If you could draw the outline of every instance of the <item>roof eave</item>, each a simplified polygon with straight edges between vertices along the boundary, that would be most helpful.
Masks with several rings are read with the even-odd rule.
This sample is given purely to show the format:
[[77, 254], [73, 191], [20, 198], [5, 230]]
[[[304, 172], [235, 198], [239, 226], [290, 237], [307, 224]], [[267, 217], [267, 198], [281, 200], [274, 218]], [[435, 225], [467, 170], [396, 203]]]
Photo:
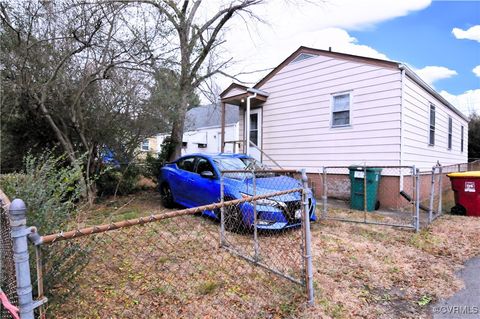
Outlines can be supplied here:
[[406, 75], [410, 77], [413, 81], [419, 85], [424, 89], [435, 97], [463, 119], [468, 122], [469, 122], [469, 120], [467, 116], [460, 111], [454, 106], [435, 90], [423, 80], [412, 70], [406, 65], [404, 64], [400, 64], [398, 69], [404, 70], [406, 71]]

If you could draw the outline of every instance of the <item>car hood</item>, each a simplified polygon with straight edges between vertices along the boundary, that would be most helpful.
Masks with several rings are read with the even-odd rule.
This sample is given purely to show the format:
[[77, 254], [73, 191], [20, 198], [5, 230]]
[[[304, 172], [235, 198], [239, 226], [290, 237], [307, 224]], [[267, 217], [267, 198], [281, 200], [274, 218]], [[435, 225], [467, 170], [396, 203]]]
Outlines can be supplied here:
[[[277, 176], [279, 177], [256, 178], [255, 183], [255, 195], [260, 195], [278, 192], [293, 189], [302, 188], [302, 184], [297, 180], [293, 178], [285, 176]], [[242, 180], [232, 179], [226, 179], [226, 182], [236, 189], [238, 192], [243, 193], [249, 195], [253, 195], [254, 191], [253, 178], [246, 178]], [[285, 195], [275, 196], [273, 199], [281, 201], [291, 201], [300, 199], [300, 194], [296, 193], [283, 194]]]

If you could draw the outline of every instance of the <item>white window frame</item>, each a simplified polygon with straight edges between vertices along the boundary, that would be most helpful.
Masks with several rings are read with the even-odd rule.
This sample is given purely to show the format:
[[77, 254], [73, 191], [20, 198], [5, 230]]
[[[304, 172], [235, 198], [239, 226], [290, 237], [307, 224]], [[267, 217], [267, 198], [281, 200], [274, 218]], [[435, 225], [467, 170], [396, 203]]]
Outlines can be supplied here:
[[448, 150], [452, 150], [453, 140], [453, 118], [450, 116], [448, 116], [448, 126], [447, 143], [447, 148]]
[[460, 148], [462, 154], [464, 151], [464, 129], [465, 131], [463, 124], [461, 127], [461, 146]]
[[[150, 149], [150, 143], [149, 139], [144, 139], [141, 144], [141, 150], [144, 151], [149, 151]], [[146, 144], [146, 149], [145, 147]]]
[[[437, 113], [436, 106], [430, 102], [428, 110], [429, 114], [428, 129], [428, 136], [427, 134], [428, 144], [430, 146], [435, 146], [435, 142], [436, 138], [435, 139], [436, 127], [436, 122], [437, 118], [436, 113]], [[433, 109], [434, 116], [433, 135], [433, 144], [431, 140], [431, 135], [432, 127], [431, 123], [432, 107]]]
[[[351, 91], [342, 91], [344, 92], [340, 92], [331, 94], [330, 103], [330, 127], [333, 128], [340, 128], [351, 127], [352, 125], [352, 107], [353, 101], [352, 103], [353, 97], [353, 92]], [[349, 113], [349, 124], [335, 125], [333, 123], [334, 105], [335, 98], [336, 96], [340, 96], [343, 95], [348, 95], [349, 97], [349, 105], [348, 109]]]

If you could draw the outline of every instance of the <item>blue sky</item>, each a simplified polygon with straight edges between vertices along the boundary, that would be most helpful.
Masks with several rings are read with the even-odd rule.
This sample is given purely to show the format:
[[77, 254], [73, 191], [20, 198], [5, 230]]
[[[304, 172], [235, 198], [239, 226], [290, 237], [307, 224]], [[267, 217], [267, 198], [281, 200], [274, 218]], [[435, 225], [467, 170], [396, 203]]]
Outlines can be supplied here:
[[439, 91], [445, 90], [452, 94], [459, 95], [470, 89], [480, 88], [480, 78], [473, 73], [473, 68], [480, 64], [480, 43], [474, 40], [462, 39], [457, 39], [451, 31], [455, 28], [466, 30], [480, 23], [480, 1], [434, 1], [425, 9], [410, 13], [410, 14], [380, 23], [370, 30], [354, 31], [350, 33], [361, 43], [373, 47], [377, 50], [384, 53], [391, 59], [406, 62], [416, 68], [431, 65], [442, 66], [457, 72], [457, 75], [435, 81], [434, 86]]
[[[233, 57], [235, 63], [226, 71], [233, 75], [248, 72], [237, 77], [246, 84], [254, 84], [301, 45], [322, 49], [332, 47], [334, 51], [404, 62], [411, 66], [422, 78], [459, 109], [467, 114], [473, 111], [480, 113], [480, 1], [441, 1], [421, 0], [363, 0], [301, 1], [269, 0], [255, 11], [266, 23], [247, 23], [242, 19], [233, 20], [225, 34], [224, 55]], [[221, 88], [225, 88], [233, 80], [219, 77], [215, 79]], [[265, 70], [261, 72], [249, 73], [255, 70]]]

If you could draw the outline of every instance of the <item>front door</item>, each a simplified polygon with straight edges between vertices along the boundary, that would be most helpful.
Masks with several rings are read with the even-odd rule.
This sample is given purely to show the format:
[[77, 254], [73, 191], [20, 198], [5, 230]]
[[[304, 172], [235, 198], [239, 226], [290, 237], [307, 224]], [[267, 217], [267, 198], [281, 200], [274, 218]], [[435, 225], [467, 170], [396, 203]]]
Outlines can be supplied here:
[[261, 126], [262, 120], [262, 108], [259, 108], [251, 110], [250, 115], [250, 140], [255, 146], [250, 143], [250, 156], [260, 161], [262, 160], [262, 155], [259, 149], [263, 148], [262, 147], [262, 130]]

